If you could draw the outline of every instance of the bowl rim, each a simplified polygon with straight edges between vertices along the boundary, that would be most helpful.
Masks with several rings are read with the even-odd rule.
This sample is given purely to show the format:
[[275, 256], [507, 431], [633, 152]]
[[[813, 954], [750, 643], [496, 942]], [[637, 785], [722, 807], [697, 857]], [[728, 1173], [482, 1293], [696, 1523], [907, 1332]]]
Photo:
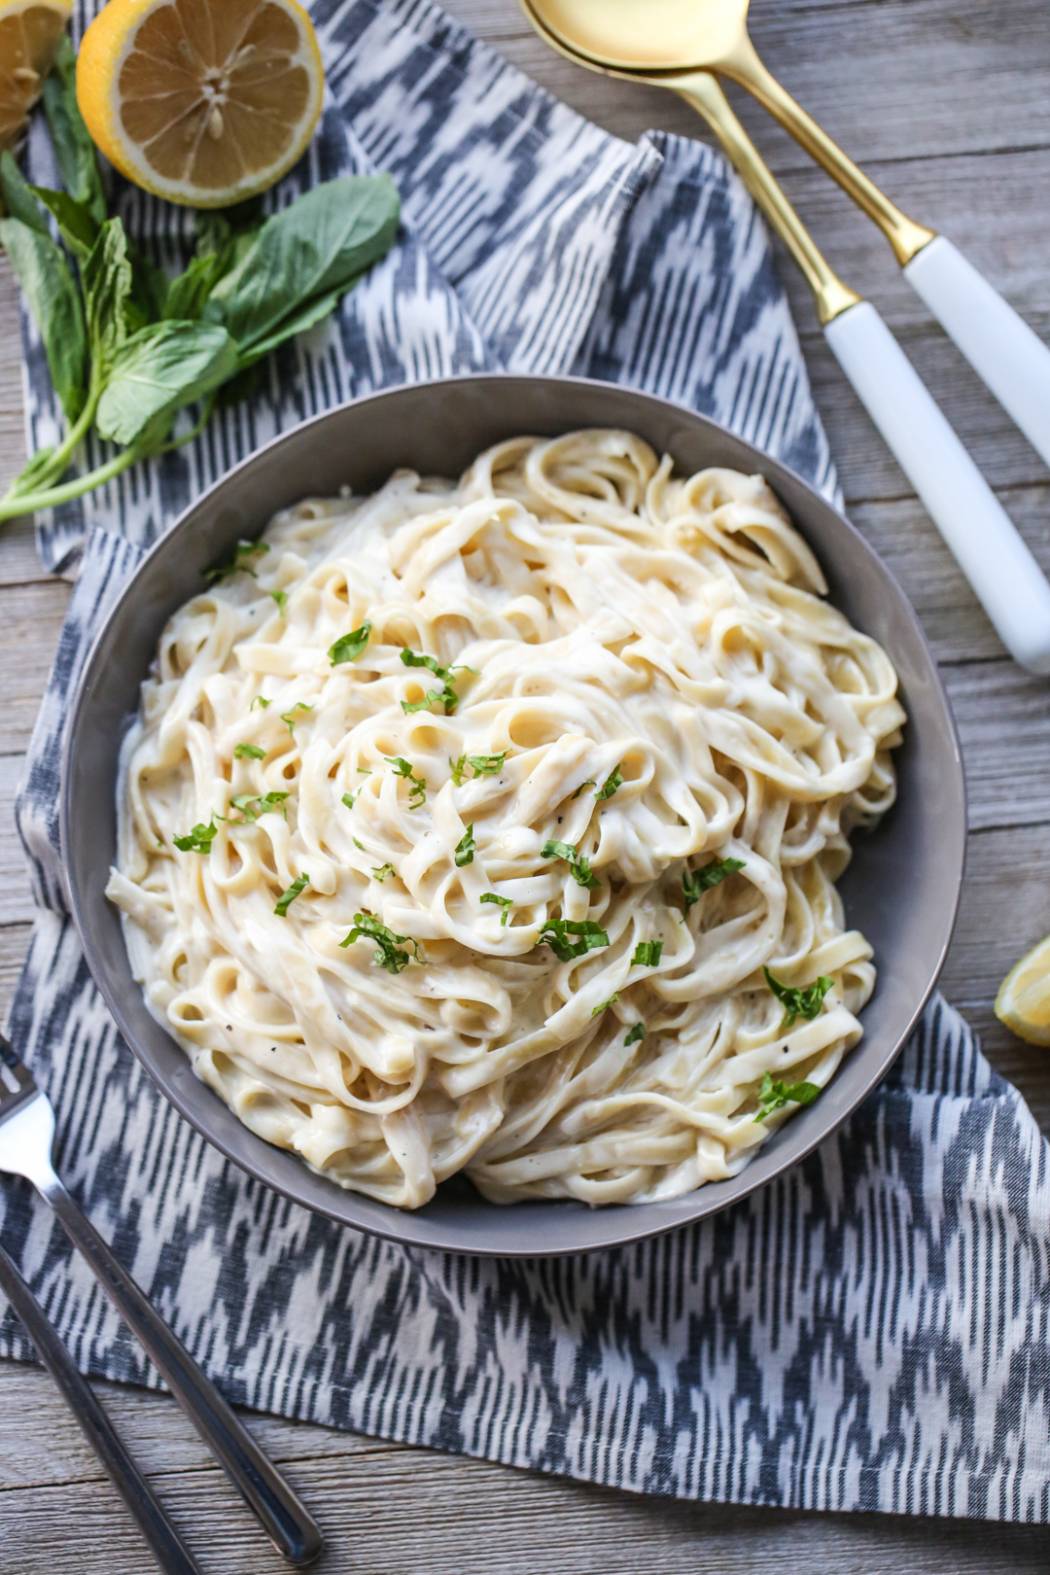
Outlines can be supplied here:
[[[60, 759], [59, 831], [62, 881], [90, 973], [123, 1040], [163, 1096], [225, 1160], [296, 1205], [346, 1228], [403, 1246], [473, 1257], [514, 1259], [559, 1258], [629, 1246], [696, 1223], [739, 1204], [805, 1160], [819, 1146], [833, 1136], [885, 1077], [912, 1034], [940, 976], [958, 918], [967, 856], [968, 796], [965, 769], [956, 723], [940, 670], [916, 611], [888, 565], [841, 509], [801, 474], [722, 423], [683, 404], [629, 384], [582, 377], [500, 371], [470, 373], [400, 384], [341, 402], [278, 433], [228, 469], [181, 510], [174, 521], [145, 552], [109, 606], [83, 660], [67, 713]], [[250, 1154], [233, 1152], [209, 1119], [212, 1106], [238, 1120], [214, 1092], [194, 1076], [186, 1085], [193, 1097], [163, 1075], [131, 1027], [84, 912], [84, 898], [67, 854], [75, 834], [71, 763], [81, 715], [100, 650], [153, 559], [167, 549], [195, 515], [265, 455], [300, 441], [305, 433], [363, 405], [394, 401], [407, 393], [493, 383], [551, 384], [581, 391], [603, 390], [634, 398], [750, 450], [758, 470], [777, 493], [781, 477], [804, 490], [834, 516], [855, 550], [868, 558], [892, 587], [926, 664], [952, 750], [954, 801], [946, 818], [953, 845], [949, 850], [955, 872], [947, 921], [929, 975], [894, 1042], [872, 1067], [849, 1099], [824, 1125], [814, 1121], [810, 1136], [799, 1135], [770, 1168], [727, 1198], [717, 1197], [718, 1182], [666, 1202], [693, 1208], [666, 1220], [649, 1218], [659, 1202], [590, 1207], [567, 1200], [533, 1200], [555, 1211], [570, 1206], [592, 1221], [617, 1219], [622, 1227], [594, 1242], [557, 1241], [545, 1246], [494, 1246], [464, 1241], [430, 1222], [425, 1234], [411, 1230], [421, 1211], [400, 1210], [340, 1186], [291, 1153], [303, 1175], [328, 1182], [322, 1201], [312, 1199], [267, 1171], [267, 1159], [286, 1154], [238, 1122]], [[351, 1217], [362, 1203], [382, 1211], [380, 1219]], [[514, 1206], [490, 1204], [478, 1194], [479, 1202], [499, 1215]], [[726, 1181], [737, 1182], [751, 1174], [750, 1163]]]

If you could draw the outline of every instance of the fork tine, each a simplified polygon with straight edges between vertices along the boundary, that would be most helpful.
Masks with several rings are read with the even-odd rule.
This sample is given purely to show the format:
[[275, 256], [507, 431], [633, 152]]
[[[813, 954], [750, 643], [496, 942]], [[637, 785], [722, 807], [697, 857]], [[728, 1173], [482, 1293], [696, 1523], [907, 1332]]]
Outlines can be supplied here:
[[35, 1081], [27, 1066], [16, 1054], [9, 1041], [0, 1032], [0, 1087], [11, 1094], [30, 1092], [36, 1088]]

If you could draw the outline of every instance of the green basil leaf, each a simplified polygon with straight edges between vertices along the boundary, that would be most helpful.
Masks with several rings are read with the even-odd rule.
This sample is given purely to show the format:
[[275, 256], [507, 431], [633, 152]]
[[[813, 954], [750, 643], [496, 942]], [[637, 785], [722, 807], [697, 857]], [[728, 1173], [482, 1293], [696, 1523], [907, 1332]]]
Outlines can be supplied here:
[[52, 237], [12, 217], [0, 221], [0, 243], [7, 253], [41, 337], [53, 386], [68, 420], [74, 421], [84, 406], [88, 373], [87, 337], [80, 295], [67, 259]]
[[789, 1029], [797, 1019], [813, 1020], [821, 1013], [825, 996], [835, 983], [829, 976], [820, 976], [807, 986], [799, 987], [787, 986], [774, 976], [768, 967], [763, 967], [763, 973], [769, 989], [785, 1008], [780, 1030]]
[[167, 319], [184, 320], [196, 320], [200, 318], [209, 295], [226, 267], [223, 254], [213, 252], [195, 256], [183, 272], [167, 282], [160, 315]]
[[9, 216], [17, 219], [42, 234], [49, 234], [46, 218], [34, 197], [33, 190], [22, 174], [10, 150], [5, 150], [0, 155], [0, 198]]
[[223, 328], [203, 323], [163, 322], [150, 325], [130, 337], [119, 350], [97, 408], [96, 423], [101, 436], [125, 445], [137, 442], [150, 425], [204, 396], [231, 375], [236, 367], [236, 346]]
[[97, 240], [81, 266], [89, 342], [93, 359], [92, 376], [100, 382], [107, 377], [117, 353], [131, 332], [129, 312], [133, 286], [133, 273], [124, 226], [119, 219], [109, 219], [100, 226]]
[[309, 874], [303, 874], [293, 880], [287, 889], [280, 894], [273, 911], [277, 916], [286, 917], [290, 906], [305, 889], [310, 882]]
[[454, 860], [456, 867], [465, 867], [472, 863], [476, 850], [473, 824], [468, 824], [463, 836], [459, 841], [454, 851]]
[[299, 310], [288, 317], [273, 331], [242, 354], [241, 365], [244, 370], [251, 367], [287, 340], [305, 332], [330, 316], [344, 293], [343, 289], [338, 289], [314, 298]]
[[361, 626], [336, 640], [328, 650], [328, 654], [331, 665], [335, 666], [356, 661], [366, 648], [372, 632], [372, 623], [366, 620]]
[[106, 218], [105, 196], [95, 147], [83, 121], [77, 104], [75, 86], [75, 51], [68, 36], [63, 38], [56, 54], [54, 65], [44, 84], [43, 102], [58, 165], [65, 188], [76, 201], [85, 205], [97, 223], [101, 224]]
[[246, 356], [272, 337], [277, 327], [299, 313], [314, 298], [347, 288], [353, 279], [388, 250], [396, 233], [400, 207], [396, 187], [387, 175], [373, 177], [351, 176], [322, 183], [265, 221], [237, 266], [220, 282], [212, 294], [211, 305], [221, 310], [222, 320]]
[[34, 196], [55, 218], [63, 241], [79, 263], [84, 262], [98, 238], [99, 226], [87, 206], [64, 192], [34, 185], [30, 189]]

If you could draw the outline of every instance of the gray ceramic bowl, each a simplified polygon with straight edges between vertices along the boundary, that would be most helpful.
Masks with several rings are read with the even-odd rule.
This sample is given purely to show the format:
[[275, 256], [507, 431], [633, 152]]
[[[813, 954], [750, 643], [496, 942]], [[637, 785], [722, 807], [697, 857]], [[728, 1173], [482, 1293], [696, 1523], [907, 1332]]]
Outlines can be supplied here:
[[[934, 985], [950, 938], [961, 884], [965, 831], [964, 776], [948, 704], [918, 622], [903, 594], [864, 539], [800, 478], [709, 420], [653, 397], [600, 383], [540, 377], [478, 376], [398, 389], [333, 410], [280, 437], [232, 471], [187, 511], [145, 560], [120, 597], [88, 659], [72, 711], [63, 773], [62, 826], [70, 898], [91, 971], [128, 1044], [180, 1112], [230, 1159], [283, 1194], [342, 1223], [407, 1243], [462, 1252], [514, 1256], [553, 1255], [611, 1246], [651, 1235], [712, 1214], [749, 1194], [801, 1158], [844, 1120], [888, 1070]], [[687, 473], [714, 464], [765, 474], [825, 567], [833, 601], [888, 649], [900, 675], [909, 721], [899, 758], [900, 802], [874, 834], [860, 837], [842, 888], [849, 920], [872, 940], [879, 969], [878, 991], [864, 1013], [864, 1036], [821, 1099], [788, 1122], [739, 1176], [670, 1202], [594, 1210], [572, 1203], [529, 1203], [500, 1208], [481, 1200], [466, 1181], [452, 1181], [424, 1209], [408, 1214], [342, 1189], [252, 1134], [193, 1074], [185, 1054], [148, 1013], [129, 969], [118, 918], [102, 894], [115, 846], [115, 770], [121, 736], [137, 707], [139, 688], [168, 615], [200, 588], [202, 569], [227, 556], [237, 539], [255, 537], [275, 511], [310, 494], [333, 494], [346, 483], [359, 493], [376, 487], [398, 466], [454, 477], [485, 446], [519, 433], [554, 434], [592, 425], [637, 431]]]

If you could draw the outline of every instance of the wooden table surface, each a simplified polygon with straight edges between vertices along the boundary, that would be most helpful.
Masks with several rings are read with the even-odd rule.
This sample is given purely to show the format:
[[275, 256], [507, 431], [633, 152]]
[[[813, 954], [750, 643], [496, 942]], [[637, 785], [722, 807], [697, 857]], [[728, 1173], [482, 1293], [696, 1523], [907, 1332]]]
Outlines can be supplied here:
[[[864, 1515], [821, 1515], [652, 1500], [269, 1418], [252, 1424], [318, 1511], [332, 1543], [321, 1569], [336, 1572], [631, 1572], [795, 1570], [801, 1556], [815, 1571], [1037, 1571], [1050, 1563], [1050, 1532], [1028, 1528]], [[759, 46], [787, 84], [905, 208], [954, 239], [1043, 336], [1050, 340], [1050, 18], [1039, 0], [753, 0], [753, 26]], [[1050, 1128], [1050, 1057], [1007, 1036], [990, 1013], [996, 985], [1017, 955], [1050, 929], [1050, 712], [1047, 689], [1006, 660], [973, 596], [825, 350], [806, 292], [784, 262], [806, 354], [854, 520], [877, 546], [912, 597], [940, 659], [962, 736], [971, 796], [969, 864], [958, 930], [943, 979], [945, 992], [979, 1028], [994, 1063], [1020, 1086], [1046, 1130]], [[747, 104], [742, 115], [841, 274], [879, 306], [1048, 570], [1050, 566], [1050, 481], [1044, 468], [902, 282], [880, 237], [784, 135]], [[32, 1368], [0, 1363], [0, 1571], [7, 1575], [143, 1575], [149, 1558], [46, 1377]], [[0, 1009], [6, 1006], [27, 941], [32, 909], [13, 823], [13, 794], [69, 589], [40, 573], [28, 525], [20, 523], [0, 533]], [[265, 1546], [177, 1409], [165, 1398], [100, 1384], [100, 1392], [211, 1575], [267, 1575], [285, 1567]], [[545, 85], [609, 129], [630, 138], [652, 125], [701, 136], [699, 124], [671, 95], [609, 82], [573, 68], [533, 39], [512, 0], [454, 0], [449, 8]], [[22, 463], [22, 420], [16, 323], [11, 278], [0, 271], [0, 482]]]

